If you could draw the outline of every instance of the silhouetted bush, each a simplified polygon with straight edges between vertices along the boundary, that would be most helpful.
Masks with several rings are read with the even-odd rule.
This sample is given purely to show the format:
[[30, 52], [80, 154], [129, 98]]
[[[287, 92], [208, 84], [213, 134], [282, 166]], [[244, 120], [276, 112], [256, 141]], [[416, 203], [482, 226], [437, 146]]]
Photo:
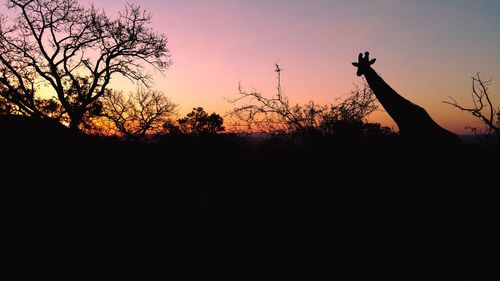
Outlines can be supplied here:
[[281, 68], [275, 64], [278, 77], [277, 95], [269, 98], [256, 91], [248, 92], [239, 87], [239, 97], [228, 101], [236, 106], [228, 114], [234, 123], [229, 125], [237, 131], [246, 130], [270, 133], [281, 139], [289, 137], [293, 138], [295, 143], [300, 138], [309, 142], [323, 136], [336, 137], [342, 139], [358, 139], [364, 137], [389, 136], [394, 134], [391, 129], [377, 124], [367, 123], [367, 117], [377, 109], [376, 98], [365, 83], [362, 88], [357, 85], [346, 98], [338, 99], [334, 104], [324, 105], [319, 105], [311, 101], [304, 105], [298, 105], [291, 106], [281, 87]]
[[281, 135], [328, 136], [358, 137], [367, 134], [372, 135], [384, 135], [391, 134], [391, 129], [377, 125], [365, 125], [368, 116], [377, 109], [376, 99], [372, 92], [365, 83], [362, 88], [357, 86], [348, 96], [328, 105], [319, 105], [311, 101], [304, 105], [298, 105], [291, 106], [289, 100], [284, 94], [281, 87], [281, 69], [277, 64], [275, 71], [279, 77], [276, 96], [268, 98], [256, 91], [248, 92], [239, 87], [239, 97], [228, 101], [236, 106], [227, 115], [236, 121], [231, 126], [239, 130], [246, 130], [264, 132]]
[[177, 130], [185, 134], [202, 135], [216, 134], [224, 131], [225, 129], [223, 125], [224, 121], [222, 117], [215, 113], [210, 114], [206, 113], [202, 107], [195, 108], [183, 118], [177, 119], [178, 129], [172, 128], [172, 123], [166, 123], [165, 128], [171, 132], [175, 132]]

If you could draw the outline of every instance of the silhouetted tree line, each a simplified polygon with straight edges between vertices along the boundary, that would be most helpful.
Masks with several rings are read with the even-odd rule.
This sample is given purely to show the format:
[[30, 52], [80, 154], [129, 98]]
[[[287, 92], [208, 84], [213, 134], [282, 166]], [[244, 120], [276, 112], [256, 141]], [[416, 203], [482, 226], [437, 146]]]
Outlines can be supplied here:
[[[9, 19], [5, 15], [0, 15], [0, 115], [20, 115], [57, 121], [77, 131], [104, 136], [118, 136], [131, 140], [139, 140], [149, 135], [167, 132], [189, 134], [217, 133], [224, 130], [222, 117], [216, 114], [208, 115], [200, 107], [184, 118], [175, 121], [176, 106], [162, 92], [151, 89], [152, 76], [144, 69], [147, 65], [159, 71], [165, 71], [171, 63], [166, 36], [156, 33], [150, 26], [152, 16], [138, 6], [126, 5], [125, 9], [115, 19], [93, 6], [84, 7], [75, 0], [9, 1], [6, 5], [16, 17]], [[120, 75], [140, 84], [136, 91], [126, 94], [109, 89], [109, 83], [115, 75]], [[55, 97], [47, 98], [40, 93], [42, 87]]]
[[[240, 97], [228, 101], [236, 106], [226, 116], [237, 122], [230, 123], [233, 134], [247, 131], [265, 133], [271, 136], [315, 137], [332, 136], [349, 138], [390, 136], [394, 134], [391, 129], [374, 123], [367, 122], [367, 116], [377, 109], [376, 99], [366, 84], [361, 87], [356, 86], [349, 95], [330, 105], [318, 105], [312, 101], [305, 105], [290, 105], [288, 98], [284, 95], [281, 88], [280, 73], [281, 69], [276, 65], [278, 76], [278, 89], [276, 97], [268, 98], [257, 92], [246, 92], [240, 88]], [[87, 134], [110, 137], [114, 136], [133, 141], [150, 139], [154, 136], [172, 136], [185, 135], [202, 136], [224, 132], [224, 118], [216, 113], [209, 114], [201, 107], [195, 108], [183, 118], [177, 118], [177, 106], [160, 91], [150, 88], [140, 87], [128, 94], [108, 89], [88, 109], [79, 121], [79, 130]], [[36, 101], [38, 110], [46, 117], [65, 124], [72, 123], [62, 104], [55, 98]], [[2, 96], [0, 103], [0, 114], [34, 116], [25, 113], [15, 104]], [[238, 105], [242, 100], [250, 100], [250, 104]]]
[[[176, 112], [177, 106], [160, 91], [151, 88], [152, 77], [144, 69], [148, 66], [160, 71], [166, 70], [172, 64], [165, 35], [156, 33], [150, 26], [152, 16], [138, 6], [128, 5], [115, 19], [93, 6], [87, 8], [79, 4], [77, 0], [62, 0], [18, 1], [8, 0], [7, 6], [16, 17], [10, 21], [5, 15], [0, 16], [0, 115], [21, 115], [57, 121], [77, 131], [100, 136], [115, 136], [134, 141], [148, 138], [154, 135], [198, 135], [217, 134], [225, 131], [224, 119], [216, 113], [208, 114], [200, 106], [182, 118], [177, 118]], [[276, 95], [268, 97], [257, 91], [245, 91], [240, 84], [238, 97], [227, 100], [235, 106], [225, 117], [231, 132], [257, 132], [277, 136], [360, 138], [365, 137], [387, 137], [396, 135], [391, 129], [368, 121], [367, 117], [379, 108], [376, 99], [367, 84], [355, 87], [350, 94], [330, 104], [320, 105], [312, 101], [302, 105], [291, 103], [281, 87], [281, 68], [276, 63], [277, 82]], [[500, 114], [493, 104], [488, 88], [491, 81], [482, 80], [479, 74], [473, 78], [472, 89], [473, 108], [461, 106], [454, 100], [447, 102], [464, 111], [469, 112], [483, 122], [485, 128], [468, 128], [485, 142], [494, 143], [500, 139]], [[136, 91], [126, 94], [109, 88], [109, 83], [115, 75], [121, 75], [139, 84]], [[50, 98], [41, 95], [41, 87], [53, 94]]]

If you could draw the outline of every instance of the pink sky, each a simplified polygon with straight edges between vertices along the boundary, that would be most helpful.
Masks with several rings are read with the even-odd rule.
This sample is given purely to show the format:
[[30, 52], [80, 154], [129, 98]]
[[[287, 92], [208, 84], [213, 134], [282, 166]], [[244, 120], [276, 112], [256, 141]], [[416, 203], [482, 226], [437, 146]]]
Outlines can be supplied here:
[[[247, 89], [255, 89], [267, 95], [274, 94], [276, 83], [273, 65], [276, 61], [283, 67], [282, 82], [285, 93], [292, 103], [304, 103], [311, 100], [321, 103], [328, 103], [349, 92], [355, 83], [361, 83], [351, 63], [361, 51], [368, 50], [378, 60], [374, 67], [401, 95], [426, 108], [438, 123], [457, 133], [465, 132], [464, 126], [478, 124], [474, 119], [441, 102], [451, 95], [464, 104], [470, 104], [470, 76], [479, 71], [486, 78], [494, 78], [490, 90], [500, 105], [500, 2], [493, 0], [469, 1], [429, 1], [378, 0], [353, 1], [315, 0], [182, 0], [117, 0], [101, 0], [94, 3], [112, 14], [123, 8], [126, 2], [138, 4], [153, 14], [153, 27], [168, 37], [174, 64], [163, 74], [155, 75], [155, 87], [162, 90], [180, 106], [180, 113], [184, 114], [196, 106], [202, 106], [208, 111], [223, 115], [231, 106], [223, 99], [236, 97], [239, 82]], [[395, 127], [385, 112], [377, 112], [369, 120]], [[126, 90], [134, 86], [121, 79], [114, 79], [113, 87]]]

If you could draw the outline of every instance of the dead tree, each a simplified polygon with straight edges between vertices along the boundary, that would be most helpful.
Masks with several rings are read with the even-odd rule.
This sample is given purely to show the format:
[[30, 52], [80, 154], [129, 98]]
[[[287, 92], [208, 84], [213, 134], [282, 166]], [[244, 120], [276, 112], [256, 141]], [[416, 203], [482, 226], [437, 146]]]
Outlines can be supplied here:
[[471, 77], [472, 81], [471, 90], [471, 97], [473, 105], [472, 107], [461, 106], [453, 97], [449, 97], [451, 101], [445, 101], [443, 102], [453, 106], [463, 111], [468, 112], [478, 119], [484, 124], [483, 128], [469, 127], [465, 127], [473, 133], [481, 140], [487, 142], [495, 141], [500, 142], [500, 108], [495, 108], [493, 103], [491, 94], [489, 92], [489, 86], [491, 85], [492, 79], [486, 80], [481, 78], [479, 72], [475, 76]]

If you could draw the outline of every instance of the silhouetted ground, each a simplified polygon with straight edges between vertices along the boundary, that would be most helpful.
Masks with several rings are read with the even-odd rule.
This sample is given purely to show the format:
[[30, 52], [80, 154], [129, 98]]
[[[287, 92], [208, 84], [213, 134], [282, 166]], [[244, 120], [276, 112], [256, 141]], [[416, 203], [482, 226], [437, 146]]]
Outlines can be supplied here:
[[154, 144], [137, 144], [57, 133], [49, 135], [30, 130], [24, 133], [15, 128], [15, 134], [4, 129], [2, 140], [4, 211], [8, 264], [17, 280], [148, 280], [173, 279], [191, 280], [208, 279], [293, 279], [315, 280], [326, 277], [342, 280], [495, 280], [486, 278], [489, 274], [498, 274], [492, 254], [496, 253], [497, 236], [499, 149], [469, 145], [444, 149], [401, 145], [397, 139], [367, 140], [320, 139], [296, 142], [276, 141], [255, 145], [233, 137], [173, 138]]

